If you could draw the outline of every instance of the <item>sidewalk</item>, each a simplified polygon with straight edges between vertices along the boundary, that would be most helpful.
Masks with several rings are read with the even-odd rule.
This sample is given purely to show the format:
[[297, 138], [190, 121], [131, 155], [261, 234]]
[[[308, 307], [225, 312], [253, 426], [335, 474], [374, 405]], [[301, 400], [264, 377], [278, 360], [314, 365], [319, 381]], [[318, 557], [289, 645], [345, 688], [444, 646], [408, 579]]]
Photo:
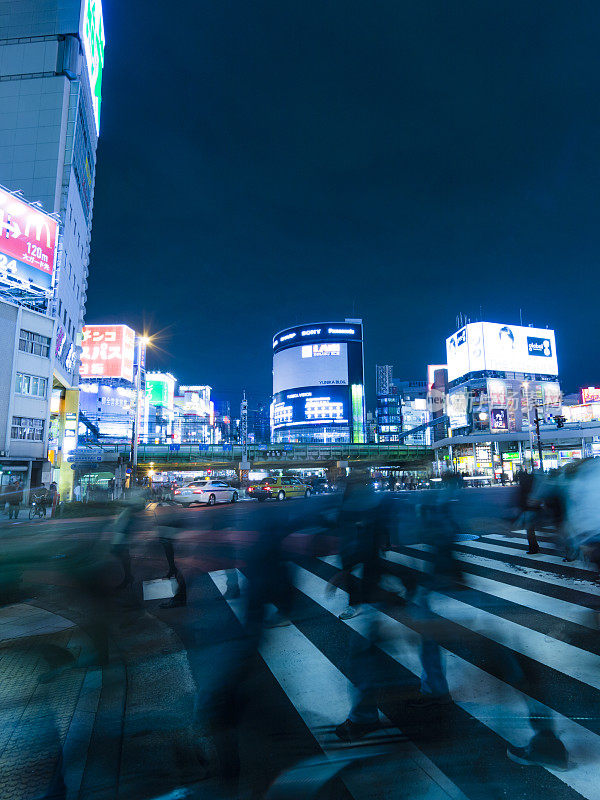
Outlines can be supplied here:
[[112, 798], [147, 798], [199, 780], [204, 775], [191, 737], [195, 692], [185, 652], [170, 628], [139, 607], [124, 612], [109, 665], [103, 668], [78, 666], [77, 661], [88, 649], [83, 631], [64, 615], [26, 602], [0, 608], [0, 797], [4, 800], [32, 800], [44, 797], [55, 775], [62, 750], [65, 793], [56, 797], [105, 799]]

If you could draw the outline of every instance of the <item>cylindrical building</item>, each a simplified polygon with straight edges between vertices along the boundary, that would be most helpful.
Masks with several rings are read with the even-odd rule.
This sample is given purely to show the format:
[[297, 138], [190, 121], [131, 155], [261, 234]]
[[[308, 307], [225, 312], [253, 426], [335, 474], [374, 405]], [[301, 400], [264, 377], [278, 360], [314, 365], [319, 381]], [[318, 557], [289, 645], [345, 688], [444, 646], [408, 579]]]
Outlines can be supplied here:
[[365, 405], [362, 320], [348, 319], [342, 322], [324, 322], [291, 327], [278, 332], [273, 339], [273, 399], [271, 407], [271, 434], [273, 442], [365, 442]]

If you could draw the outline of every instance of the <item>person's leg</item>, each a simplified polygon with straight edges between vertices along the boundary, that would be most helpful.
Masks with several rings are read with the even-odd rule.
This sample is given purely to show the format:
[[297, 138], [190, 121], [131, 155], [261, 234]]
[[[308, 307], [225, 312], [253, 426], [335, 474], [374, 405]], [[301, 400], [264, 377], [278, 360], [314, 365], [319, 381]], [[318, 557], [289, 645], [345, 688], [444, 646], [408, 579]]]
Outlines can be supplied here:
[[114, 546], [113, 551], [121, 563], [123, 568], [124, 576], [122, 582], [115, 588], [119, 589], [124, 588], [133, 583], [133, 576], [131, 566], [131, 557], [128, 545], [119, 544]]
[[422, 641], [421, 650], [421, 657], [423, 670], [421, 684], [422, 693], [433, 698], [445, 699], [449, 698], [450, 694], [442, 662], [441, 650], [438, 644], [434, 640], [423, 637]]
[[536, 535], [535, 530], [533, 526], [528, 526], [527, 531], [527, 536], [529, 548], [527, 552], [529, 554], [536, 554], [540, 552], [539, 544]]
[[174, 549], [172, 541], [168, 538], [160, 537], [160, 541], [163, 547], [167, 561], [168, 565], [168, 572], [166, 576], [167, 579], [175, 576], [177, 572], [174, 556]]

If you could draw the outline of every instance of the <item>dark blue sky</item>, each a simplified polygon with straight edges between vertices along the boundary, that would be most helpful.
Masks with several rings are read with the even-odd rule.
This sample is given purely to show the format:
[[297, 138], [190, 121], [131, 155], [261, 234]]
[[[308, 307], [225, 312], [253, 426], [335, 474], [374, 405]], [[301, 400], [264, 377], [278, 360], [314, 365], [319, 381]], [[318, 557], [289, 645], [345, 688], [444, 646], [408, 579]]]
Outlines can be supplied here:
[[171, 370], [183, 383], [211, 383], [216, 395], [238, 400], [243, 386], [255, 397], [271, 393], [271, 334], [291, 324], [358, 315], [364, 318], [367, 382], [373, 386], [375, 363], [394, 363], [399, 378], [424, 378], [426, 364], [444, 360], [444, 338], [455, 330], [456, 314], [510, 323], [526, 322], [555, 328], [564, 389], [600, 382], [599, 336], [600, 170], [600, 7], [597, 2], [401, 2], [397, 0], [273, 2], [179, 0], [174, 3], [103, 0], [107, 41], [87, 312], [88, 322], [118, 321], [164, 333], [163, 352], [150, 357], [150, 366]]

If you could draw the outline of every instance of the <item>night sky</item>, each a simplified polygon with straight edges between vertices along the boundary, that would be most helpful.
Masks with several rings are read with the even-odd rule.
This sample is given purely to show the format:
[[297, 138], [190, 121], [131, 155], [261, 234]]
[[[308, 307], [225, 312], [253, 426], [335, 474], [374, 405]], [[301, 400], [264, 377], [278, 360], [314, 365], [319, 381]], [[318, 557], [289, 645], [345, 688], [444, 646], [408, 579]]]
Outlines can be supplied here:
[[179, 0], [166, 2], [103, 0], [107, 39], [87, 310], [87, 322], [122, 322], [160, 334], [161, 349], [149, 356], [149, 367], [170, 370], [181, 382], [212, 384], [215, 397], [238, 401], [243, 387], [255, 398], [270, 396], [272, 333], [299, 322], [364, 317], [366, 380], [372, 392], [375, 363], [394, 363], [397, 377], [424, 379], [426, 364], [445, 361], [444, 338], [455, 330], [457, 315], [516, 324], [522, 322], [555, 328], [563, 389], [600, 383], [598, 304], [600, 236], [600, 5], [596, 2], [404, 2], [400, 0], [237, 1]]

